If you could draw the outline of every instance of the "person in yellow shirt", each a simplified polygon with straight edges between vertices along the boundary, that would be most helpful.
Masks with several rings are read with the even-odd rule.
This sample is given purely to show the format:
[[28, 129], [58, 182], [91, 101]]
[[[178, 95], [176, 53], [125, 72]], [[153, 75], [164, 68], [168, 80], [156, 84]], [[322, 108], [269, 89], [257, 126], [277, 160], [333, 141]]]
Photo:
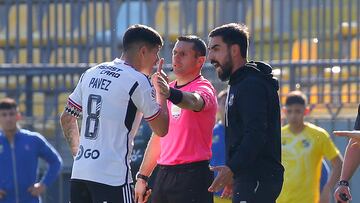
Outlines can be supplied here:
[[[276, 203], [329, 203], [333, 189], [339, 178], [342, 164], [342, 157], [326, 130], [307, 122], [304, 122], [304, 117], [309, 111], [307, 107], [307, 100], [305, 95], [299, 91], [293, 91], [288, 94], [286, 100], [284, 109], [288, 124], [282, 128], [282, 163], [285, 168], [283, 188], [279, 197]], [[330, 176], [320, 195], [320, 181], [321, 169], [323, 157], [331, 162], [332, 171]]]

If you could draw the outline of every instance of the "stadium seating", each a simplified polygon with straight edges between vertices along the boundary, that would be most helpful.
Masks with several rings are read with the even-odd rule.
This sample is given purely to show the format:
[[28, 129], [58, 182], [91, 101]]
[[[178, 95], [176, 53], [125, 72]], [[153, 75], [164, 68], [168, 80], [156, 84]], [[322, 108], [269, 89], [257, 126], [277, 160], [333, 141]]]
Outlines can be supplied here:
[[71, 48], [65, 47], [67, 48], [60, 48], [53, 50], [50, 56], [50, 64], [65, 64], [74, 63], [78, 63], [80, 62], [79, 57], [79, 53], [78, 49], [74, 48], [73, 49]]
[[[197, 24], [197, 29], [196, 34], [200, 36], [207, 36], [208, 32], [214, 28], [215, 26], [214, 18], [218, 18], [219, 13], [217, 9], [214, 6], [214, 1], [207, 1], [207, 5], [206, 5], [204, 0], [201, 0], [197, 1], [197, 16], [196, 20]], [[205, 20], [207, 17], [207, 25], [205, 25]], [[207, 8], [207, 16], [205, 16], [205, 12]], [[188, 29], [191, 30], [191, 27]]]
[[98, 47], [100, 48], [91, 49], [89, 53], [89, 63], [102, 63], [100, 62], [108, 61], [112, 60], [111, 55], [111, 49], [109, 48], [102, 48]]
[[[293, 61], [304, 60], [311, 60], [318, 59], [318, 39], [316, 38], [309, 39], [305, 38], [306, 39], [296, 40], [294, 42], [292, 48], [292, 59]], [[310, 45], [310, 50], [309, 48]]]
[[352, 103], [356, 104], [359, 102], [358, 100], [360, 92], [360, 88], [356, 82], [351, 82], [353, 83], [346, 83], [342, 85], [341, 90], [341, 102], [344, 103]]
[[129, 26], [130, 25], [141, 23], [142, 24], [148, 24], [148, 10], [145, 2], [143, 0], [142, 2], [136, 1], [126, 1], [121, 4], [116, 20], [116, 35], [118, 39], [122, 39], [123, 34]]
[[[99, 2], [91, 1], [91, 2], [82, 6], [81, 19], [80, 26], [81, 32], [81, 36], [80, 36], [82, 44], [83, 43], [90, 43], [93, 41], [92, 38], [93, 37], [99, 33], [102, 33], [110, 29], [110, 6], [108, 2]], [[80, 31], [76, 30], [77, 34]]]
[[[8, 33], [8, 45], [10, 46], [14, 46], [18, 43], [19, 46], [25, 46], [28, 42], [27, 38], [28, 24], [28, 6], [25, 4], [20, 4], [16, 5], [11, 5], [9, 9], [8, 10], [8, 17], [7, 21], [8, 23], [8, 27], [4, 26], [2, 30], [0, 32], [0, 47], [4, 47], [7, 43], [6, 36], [7, 31]], [[36, 28], [37, 27], [36, 22], [36, 11], [34, 7], [32, 9], [32, 28], [31, 32], [33, 32]], [[4, 18], [5, 14], [2, 14], [2, 18]]]
[[[155, 18], [155, 27], [158, 32], [166, 39], [168, 36], [168, 38], [171, 42], [175, 42], [177, 37], [179, 36], [179, 33], [184, 33], [185, 27], [186, 26], [182, 26], [182, 30], [180, 30], [180, 14], [181, 10], [180, 3], [179, 1], [166, 1], [168, 2], [160, 1], [156, 11]], [[165, 14], [166, 4], [167, 6], [168, 22], [166, 27], [166, 12]], [[185, 23], [183, 18], [182, 20], [182, 25]]]
[[45, 97], [43, 92], [35, 92], [37, 93], [33, 93], [33, 112], [34, 116], [41, 117], [45, 116], [44, 115]]
[[[63, 3], [51, 3], [47, 5], [40, 5], [39, 7], [41, 23], [38, 31], [36, 31], [33, 35], [34, 40], [34, 44], [45, 45], [49, 42], [47, 41], [50, 40], [56, 44], [61, 45], [65, 44], [70, 46], [71, 42], [71, 36], [72, 28], [75, 27], [77, 8], [77, 6], [72, 5], [69, 3], [61, 4]], [[77, 33], [73, 33], [73, 44], [77, 44], [79, 42]]]
[[359, 40], [356, 36], [353, 40], [352, 38], [351, 44], [351, 48], [350, 59], [360, 59], [360, 38]]
[[357, 35], [358, 33], [357, 26], [359, 25], [355, 22], [342, 22], [341, 25], [341, 34], [345, 37], [352, 37]]
[[[148, 25], [149, 23], [148, 8], [145, 1], [126, 1], [121, 3], [119, 10], [116, 16], [115, 28], [115, 32], [116, 42], [121, 44], [122, 42], [122, 38], [124, 33], [129, 26], [135, 24], [143, 24]], [[96, 36], [97, 44], [104, 44], [108, 45], [112, 44], [111, 39], [111, 30], [107, 28], [105, 32], [102, 30], [96, 33]]]
[[[28, 50], [25, 48], [21, 48], [23, 49], [17, 49], [18, 53], [15, 52], [15, 55], [12, 60], [12, 63], [24, 64], [28, 63]], [[37, 64], [41, 63], [41, 58], [40, 49], [38, 48], [34, 48], [30, 51], [32, 51], [32, 62], [33, 64]], [[43, 56], [44, 58], [44, 55]]]
[[5, 53], [3, 49], [0, 49], [0, 64], [5, 63]]
[[[254, 34], [258, 33], [261, 31], [265, 32], [269, 32], [270, 31], [271, 21], [270, 23], [271, 17], [271, 12], [270, 14], [271, 8], [270, 10], [271, 4], [271, 0], [265, 0], [261, 1], [260, 0], [256, 1], [252, 1], [254, 2], [254, 8], [249, 9], [246, 16], [246, 23]], [[253, 12], [255, 12], [254, 14], [255, 18], [253, 20]], [[254, 28], [250, 27], [254, 24]], [[263, 3], [263, 8], [262, 7], [262, 1]], [[263, 24], [263, 29], [262, 26], [262, 22]], [[251, 21], [255, 20], [255, 22]], [[262, 13], [262, 8], [263, 10], [263, 12]]]

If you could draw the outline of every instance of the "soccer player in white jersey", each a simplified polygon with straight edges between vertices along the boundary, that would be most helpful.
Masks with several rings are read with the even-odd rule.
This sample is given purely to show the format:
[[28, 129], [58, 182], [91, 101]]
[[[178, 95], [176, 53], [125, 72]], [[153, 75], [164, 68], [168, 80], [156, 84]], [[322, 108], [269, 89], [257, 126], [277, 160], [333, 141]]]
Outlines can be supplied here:
[[[160, 136], [166, 135], [168, 130], [168, 116], [166, 99], [156, 94], [158, 74], [154, 74], [153, 78], [155, 90], [151, 85], [148, 77], [151, 73], [153, 67], [159, 60], [158, 54], [163, 42], [161, 36], [152, 28], [142, 25], [133, 25], [126, 30], [123, 39], [123, 53], [120, 59], [109, 62], [105, 62], [89, 69], [82, 75], [74, 91], [69, 97], [64, 111], [61, 116], [61, 125], [65, 136], [70, 146], [74, 159], [71, 180], [71, 190], [70, 199], [71, 203], [97, 203], [101, 202], [124, 203], [134, 203], [131, 173], [129, 164], [133, 139], [142, 117], [149, 122], [150, 126], [155, 133]], [[79, 133], [77, 119], [82, 115], [81, 132]], [[159, 63], [158, 71], [161, 71], [163, 59]]]

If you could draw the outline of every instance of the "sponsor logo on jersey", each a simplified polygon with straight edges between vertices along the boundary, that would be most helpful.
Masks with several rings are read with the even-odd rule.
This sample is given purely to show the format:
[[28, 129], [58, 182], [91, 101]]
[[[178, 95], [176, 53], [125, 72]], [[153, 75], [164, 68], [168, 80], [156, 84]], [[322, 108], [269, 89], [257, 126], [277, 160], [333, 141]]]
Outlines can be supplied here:
[[82, 158], [83, 156], [86, 159], [97, 159], [100, 155], [100, 151], [96, 149], [92, 150], [93, 149], [83, 149], [85, 148], [81, 145], [80, 144], [79, 149], [77, 155], [75, 159], [76, 160], [78, 160]]

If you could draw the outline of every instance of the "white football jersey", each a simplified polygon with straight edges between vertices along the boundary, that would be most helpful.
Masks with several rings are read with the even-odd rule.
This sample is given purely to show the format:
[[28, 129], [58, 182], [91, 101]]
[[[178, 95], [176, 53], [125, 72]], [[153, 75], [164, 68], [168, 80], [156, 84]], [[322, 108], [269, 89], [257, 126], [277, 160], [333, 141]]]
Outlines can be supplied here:
[[82, 119], [79, 150], [74, 160], [72, 175], [72, 179], [88, 180], [113, 186], [118, 186], [132, 182], [130, 167], [130, 159], [133, 143], [134, 136], [139, 126], [142, 116], [148, 121], [154, 119], [160, 112], [160, 106], [156, 103], [155, 96], [155, 91], [147, 77], [120, 59], [116, 59], [113, 61], [100, 64], [87, 70], [81, 77], [74, 91], [69, 97], [68, 102], [74, 106], [79, 110], [82, 110]]

